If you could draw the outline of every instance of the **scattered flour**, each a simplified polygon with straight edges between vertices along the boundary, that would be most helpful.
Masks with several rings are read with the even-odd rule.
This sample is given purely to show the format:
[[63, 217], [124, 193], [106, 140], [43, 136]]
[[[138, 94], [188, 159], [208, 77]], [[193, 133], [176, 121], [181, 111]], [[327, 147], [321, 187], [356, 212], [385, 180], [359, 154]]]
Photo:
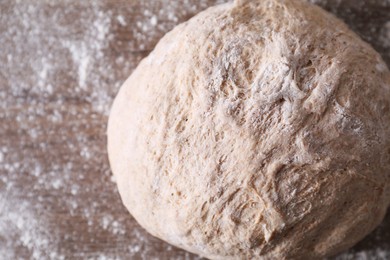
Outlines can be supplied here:
[[[115, 184], [116, 180], [111, 174], [107, 161], [105, 131], [108, 113], [113, 99], [119, 88], [141, 59], [147, 55], [162, 36], [176, 25], [209, 6], [223, 3], [229, 0], [188, 0], [182, 1], [160, 0], [131, 1], [126, 4], [108, 0], [79, 2], [72, 0], [21, 1], [5, 0], [0, 2], [0, 59], [6, 62], [0, 63], [0, 117], [2, 121], [0, 128], [0, 259], [173, 259], [201, 259], [186, 252], [177, 249], [152, 237], [136, 224], [121, 204]], [[381, 8], [386, 21], [373, 19], [370, 23], [358, 18], [364, 14], [366, 18], [369, 12], [363, 0], [353, 7], [348, 0], [310, 0], [342, 17], [367, 40], [377, 47], [386, 61], [390, 65], [390, 9], [390, 0], [376, 1]], [[390, 216], [381, 227], [355, 248], [334, 259], [390, 259]]]
[[390, 20], [383, 25], [383, 27], [381, 31], [381, 35], [380, 35], [379, 39], [382, 43], [384, 47], [389, 48], [390, 48]]
[[[0, 251], [0, 259], [17, 259], [16, 250], [24, 248], [30, 251], [32, 259], [66, 259], [63, 255], [57, 253], [59, 246], [59, 239], [54, 239], [53, 232], [56, 233], [56, 230], [49, 230], [46, 225], [46, 220], [35, 207], [28, 202], [30, 201], [21, 200], [17, 197], [20, 192], [14, 190], [1, 195], [5, 195], [0, 202], [0, 212], [6, 212], [6, 214], [0, 214], [0, 241], [4, 241], [5, 244], [0, 244], [4, 247]], [[47, 248], [53, 249], [48, 252]]]
[[150, 24], [153, 26], [156, 26], [158, 22], [157, 17], [156, 16], [152, 16], [150, 20]]
[[117, 20], [121, 26], [126, 26], [127, 24], [126, 20], [125, 19], [122, 15], [118, 15], [116, 19], [117, 19]]

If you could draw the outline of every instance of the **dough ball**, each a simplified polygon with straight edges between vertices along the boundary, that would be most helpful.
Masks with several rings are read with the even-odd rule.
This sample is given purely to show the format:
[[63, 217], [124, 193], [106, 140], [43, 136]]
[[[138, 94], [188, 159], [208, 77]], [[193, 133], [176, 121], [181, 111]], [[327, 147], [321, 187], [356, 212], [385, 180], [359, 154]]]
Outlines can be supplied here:
[[108, 127], [108, 146], [110, 162], [124, 203], [136, 220], [151, 234], [185, 250], [213, 259], [317, 259], [349, 248], [375, 228], [382, 220], [390, 201], [390, 115], [390, 73], [379, 55], [338, 19], [315, 6], [301, 0], [268, 0], [246, 1], [242, 0], [211, 8], [178, 26], [161, 40], [151, 54], [143, 60], [121, 89], [113, 104]]

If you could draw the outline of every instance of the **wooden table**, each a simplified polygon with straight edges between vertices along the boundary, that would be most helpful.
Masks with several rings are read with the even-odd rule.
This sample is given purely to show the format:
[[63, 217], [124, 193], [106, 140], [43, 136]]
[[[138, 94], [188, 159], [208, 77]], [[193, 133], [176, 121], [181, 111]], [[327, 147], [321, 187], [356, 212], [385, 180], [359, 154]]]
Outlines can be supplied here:
[[[123, 81], [129, 76], [139, 61], [149, 53], [162, 36], [176, 25], [211, 5], [228, 1], [208, 0], [132, 0], [124, 1], [28, 0], [24, 1], [0, 0], [0, 7], [0, 259], [198, 259], [193, 255], [173, 247], [149, 235], [135, 222], [122, 205], [108, 164], [106, 148], [106, 126], [109, 109], [113, 99]], [[343, 19], [357, 32], [381, 53], [386, 62], [390, 65], [390, 0], [355, 1], [351, 0], [314, 0]], [[354, 259], [362, 255], [390, 259], [390, 215], [388, 214], [383, 224], [363, 241], [337, 259]]]

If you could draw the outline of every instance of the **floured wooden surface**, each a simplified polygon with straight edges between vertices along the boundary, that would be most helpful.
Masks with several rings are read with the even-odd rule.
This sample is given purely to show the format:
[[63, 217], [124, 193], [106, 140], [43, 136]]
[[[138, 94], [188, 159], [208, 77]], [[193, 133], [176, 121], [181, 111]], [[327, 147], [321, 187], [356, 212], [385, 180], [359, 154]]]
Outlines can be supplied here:
[[[122, 205], [107, 160], [105, 132], [109, 107], [120, 86], [141, 59], [147, 55], [161, 37], [174, 26], [209, 6], [228, 1], [208, 0], [171, 1], [167, 0], [97, 1], [81, 4], [76, 1], [49, 1], [39, 0], [19, 1], [5, 0], [0, 2], [0, 126], [0, 259], [28, 258], [41, 259], [197, 259], [197, 257], [173, 247], [149, 235], [135, 222]], [[386, 62], [390, 66], [390, 0], [357, 1], [349, 0], [311, 0], [342, 18], [358, 33], [381, 53]], [[390, 259], [390, 213], [382, 225], [367, 238], [337, 259]]]

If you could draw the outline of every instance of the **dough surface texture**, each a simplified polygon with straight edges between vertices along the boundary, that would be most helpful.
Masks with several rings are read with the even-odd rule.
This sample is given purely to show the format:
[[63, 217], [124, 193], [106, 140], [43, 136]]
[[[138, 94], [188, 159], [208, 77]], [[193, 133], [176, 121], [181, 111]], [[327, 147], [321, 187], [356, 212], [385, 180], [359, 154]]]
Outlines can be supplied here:
[[242, 0], [210, 8], [172, 30], [158, 44], [153, 52], [143, 60], [121, 89], [113, 104], [108, 127], [108, 146], [110, 162], [124, 204], [140, 225], [153, 235], [188, 251], [213, 259], [314, 259], [335, 254], [352, 246], [375, 228], [383, 218], [390, 201], [390, 72], [379, 55], [338, 19], [312, 4], [298, 0], [268, 0], [248, 1]]

